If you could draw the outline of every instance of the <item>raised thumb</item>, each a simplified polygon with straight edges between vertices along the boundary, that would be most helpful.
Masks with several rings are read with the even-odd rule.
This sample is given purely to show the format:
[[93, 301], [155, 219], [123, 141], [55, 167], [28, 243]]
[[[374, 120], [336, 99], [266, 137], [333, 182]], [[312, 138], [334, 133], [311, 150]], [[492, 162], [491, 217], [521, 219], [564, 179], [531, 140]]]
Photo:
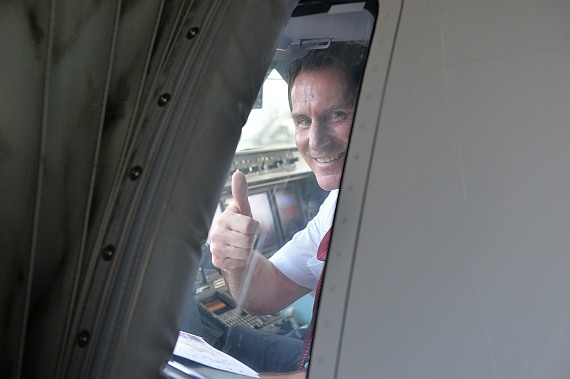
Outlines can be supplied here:
[[232, 192], [234, 203], [234, 205], [238, 207], [241, 214], [252, 217], [251, 209], [248, 198], [248, 186], [246, 178], [244, 174], [240, 171], [236, 171], [232, 176]]

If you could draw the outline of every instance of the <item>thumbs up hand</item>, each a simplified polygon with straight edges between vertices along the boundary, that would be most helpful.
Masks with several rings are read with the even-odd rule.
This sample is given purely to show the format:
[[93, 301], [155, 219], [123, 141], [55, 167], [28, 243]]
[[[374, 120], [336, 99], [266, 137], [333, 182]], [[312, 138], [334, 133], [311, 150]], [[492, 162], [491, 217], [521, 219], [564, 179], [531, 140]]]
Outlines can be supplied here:
[[252, 218], [251, 208], [249, 203], [248, 194], [248, 186], [246, 178], [244, 174], [240, 171], [236, 171], [232, 176], [232, 189], [233, 203], [227, 208], [232, 208], [235, 212]]
[[232, 192], [233, 200], [226, 210], [215, 219], [213, 223], [210, 248], [212, 255], [212, 263], [217, 267], [223, 270], [232, 270], [244, 267], [252, 253], [259, 229], [259, 222], [253, 219], [248, 198], [248, 188], [247, 181], [243, 173], [236, 171], [232, 177]]

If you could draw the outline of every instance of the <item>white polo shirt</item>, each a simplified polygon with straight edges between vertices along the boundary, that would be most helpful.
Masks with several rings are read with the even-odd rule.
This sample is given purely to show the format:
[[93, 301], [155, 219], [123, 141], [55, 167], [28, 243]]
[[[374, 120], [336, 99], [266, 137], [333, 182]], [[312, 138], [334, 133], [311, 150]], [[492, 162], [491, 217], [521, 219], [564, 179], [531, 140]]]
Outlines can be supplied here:
[[292, 239], [288, 242], [269, 259], [279, 270], [296, 283], [306, 288], [315, 289], [324, 266], [324, 262], [317, 259], [316, 255], [318, 247], [323, 237], [331, 227], [333, 222], [339, 190], [332, 190], [321, 206], [316, 216], [308, 223], [306, 228], [295, 234]]

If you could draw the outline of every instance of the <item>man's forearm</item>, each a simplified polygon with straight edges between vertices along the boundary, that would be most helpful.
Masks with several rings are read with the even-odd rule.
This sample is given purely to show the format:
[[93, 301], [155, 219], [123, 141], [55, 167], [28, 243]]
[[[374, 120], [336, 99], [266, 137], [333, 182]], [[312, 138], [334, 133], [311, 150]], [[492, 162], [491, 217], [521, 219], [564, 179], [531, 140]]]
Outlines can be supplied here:
[[233, 270], [228, 270], [224, 271], [224, 277], [232, 295], [237, 302], [241, 306], [250, 313], [259, 315], [275, 313], [283, 308], [275, 307], [275, 297], [273, 287], [275, 280], [275, 268], [267, 259], [258, 253], [253, 253], [247, 266]]
[[228, 270], [224, 271], [224, 277], [232, 295], [237, 302], [241, 306], [250, 313], [258, 315], [270, 314], [278, 312], [301, 296], [309, 292], [309, 290], [301, 287], [294, 283], [282, 274], [272, 263], [259, 253], [253, 253], [247, 266], [233, 270]]

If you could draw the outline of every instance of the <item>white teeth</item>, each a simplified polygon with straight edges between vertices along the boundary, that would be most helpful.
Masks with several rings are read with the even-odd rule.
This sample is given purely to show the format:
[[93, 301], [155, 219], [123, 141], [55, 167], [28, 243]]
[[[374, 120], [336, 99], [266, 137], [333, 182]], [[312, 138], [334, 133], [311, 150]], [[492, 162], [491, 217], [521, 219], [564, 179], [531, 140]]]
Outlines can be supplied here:
[[316, 158], [314, 159], [318, 162], [316, 163], [323, 164], [328, 163], [339, 159], [340, 158], [344, 155], [344, 152], [341, 152], [329, 157], [323, 158]]

